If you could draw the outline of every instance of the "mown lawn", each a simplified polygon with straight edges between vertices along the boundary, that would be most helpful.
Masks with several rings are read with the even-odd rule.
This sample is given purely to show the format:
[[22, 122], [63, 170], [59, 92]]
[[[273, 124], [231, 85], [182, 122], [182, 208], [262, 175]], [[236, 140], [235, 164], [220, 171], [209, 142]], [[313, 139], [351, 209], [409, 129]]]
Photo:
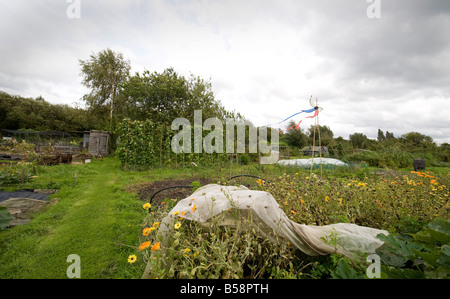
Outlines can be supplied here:
[[[0, 233], [0, 278], [67, 278], [66, 273], [68, 266], [67, 258], [71, 253], [80, 256], [81, 278], [133, 278], [140, 277], [142, 271], [136, 267], [131, 267], [127, 262], [128, 253], [135, 250], [135, 237], [140, 234], [144, 213], [141, 202], [137, 200], [136, 195], [122, 190], [141, 175], [121, 171], [117, 160], [110, 158], [84, 165], [62, 165], [47, 167], [39, 167], [38, 176], [29, 186], [56, 187], [60, 190], [51, 198], [58, 198], [57, 203], [50, 205], [45, 211], [38, 214], [29, 224], [5, 230]], [[75, 183], [75, 172], [78, 176]]]

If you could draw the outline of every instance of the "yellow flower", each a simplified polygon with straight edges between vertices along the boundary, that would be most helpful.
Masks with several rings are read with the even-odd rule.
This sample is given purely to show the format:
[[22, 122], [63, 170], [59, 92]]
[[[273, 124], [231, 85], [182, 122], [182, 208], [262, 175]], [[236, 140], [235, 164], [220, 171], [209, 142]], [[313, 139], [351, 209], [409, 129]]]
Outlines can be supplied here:
[[265, 185], [265, 181], [261, 180], [262, 179], [257, 179], [256, 181], [261, 187], [261, 185]]
[[143, 206], [143, 208], [147, 210], [151, 208], [151, 204], [149, 203], [145, 203]]
[[137, 258], [136, 255], [130, 255], [128, 258], [128, 262], [131, 263], [132, 263], [136, 262]]
[[301, 201], [301, 204], [305, 203], [304, 202], [303, 198]]
[[155, 243], [151, 248], [151, 251], [156, 251], [160, 249], [160, 242]]
[[339, 204], [342, 205], [342, 203], [343, 199], [341, 197], [339, 200]]
[[326, 202], [328, 202], [329, 198], [329, 196], [326, 196], [325, 199]]
[[199, 255], [199, 251], [198, 251], [194, 253], [194, 257], [198, 255]]
[[179, 229], [179, 228], [181, 225], [180, 221], [179, 223], [178, 221], [174, 226], [175, 229]]
[[189, 252], [192, 251], [188, 248], [184, 249], [185, 252]]
[[159, 226], [159, 222], [154, 222], [153, 225], [154, 228], [158, 228]]
[[179, 213], [178, 209], [177, 211], [175, 211], [171, 214], [175, 215], [179, 214]]
[[295, 215], [298, 214], [293, 210], [291, 210], [291, 213]]

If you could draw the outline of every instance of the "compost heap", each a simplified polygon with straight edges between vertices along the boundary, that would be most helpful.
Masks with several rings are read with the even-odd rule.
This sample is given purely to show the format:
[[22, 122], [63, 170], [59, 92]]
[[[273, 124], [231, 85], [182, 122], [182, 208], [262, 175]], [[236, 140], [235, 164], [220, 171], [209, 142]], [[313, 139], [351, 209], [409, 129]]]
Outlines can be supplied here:
[[[187, 220], [197, 221], [206, 226], [213, 223], [220, 225], [235, 225], [242, 220], [251, 220], [250, 225], [262, 236], [270, 238], [276, 235], [282, 236], [306, 254], [313, 256], [337, 253], [353, 259], [360, 253], [371, 254], [384, 243], [375, 236], [381, 233], [387, 235], [387, 231], [345, 223], [340, 223], [323, 226], [314, 226], [295, 223], [289, 219], [269, 192], [250, 190], [243, 186], [222, 186], [215, 184], [210, 184], [197, 189], [192, 195], [180, 201], [161, 222], [159, 229], [160, 242], [162, 247], [168, 244], [179, 216], [174, 216], [173, 212], [178, 211], [179, 213], [186, 212], [182, 217]], [[151, 270], [149, 263], [142, 278], [148, 278]], [[333, 236], [334, 244], [324, 241]]]

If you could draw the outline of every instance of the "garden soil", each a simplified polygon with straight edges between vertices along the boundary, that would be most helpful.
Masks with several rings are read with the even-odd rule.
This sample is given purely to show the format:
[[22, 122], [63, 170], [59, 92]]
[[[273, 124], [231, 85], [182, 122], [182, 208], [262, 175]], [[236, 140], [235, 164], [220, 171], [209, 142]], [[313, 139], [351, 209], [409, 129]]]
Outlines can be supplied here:
[[[202, 186], [210, 183], [210, 179], [200, 178], [193, 178], [195, 179], [171, 180], [156, 181], [149, 184], [147, 182], [144, 187], [139, 190], [139, 198], [145, 202], [149, 202], [153, 195], [159, 191], [165, 188], [177, 186], [190, 186], [192, 182], [198, 181]], [[160, 192], [152, 199], [152, 203], [160, 204], [163, 200], [168, 199], [176, 199], [180, 200], [189, 196], [192, 192], [192, 188], [182, 188], [178, 188], [168, 189]]]

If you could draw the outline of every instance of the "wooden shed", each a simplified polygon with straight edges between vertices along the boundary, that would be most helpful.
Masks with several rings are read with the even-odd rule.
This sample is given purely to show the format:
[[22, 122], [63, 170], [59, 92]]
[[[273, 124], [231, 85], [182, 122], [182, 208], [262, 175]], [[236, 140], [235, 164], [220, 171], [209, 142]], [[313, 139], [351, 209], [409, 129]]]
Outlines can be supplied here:
[[89, 136], [89, 142], [88, 153], [93, 156], [104, 156], [108, 154], [109, 149], [109, 145], [110, 133], [106, 131], [103, 131], [91, 130]]

